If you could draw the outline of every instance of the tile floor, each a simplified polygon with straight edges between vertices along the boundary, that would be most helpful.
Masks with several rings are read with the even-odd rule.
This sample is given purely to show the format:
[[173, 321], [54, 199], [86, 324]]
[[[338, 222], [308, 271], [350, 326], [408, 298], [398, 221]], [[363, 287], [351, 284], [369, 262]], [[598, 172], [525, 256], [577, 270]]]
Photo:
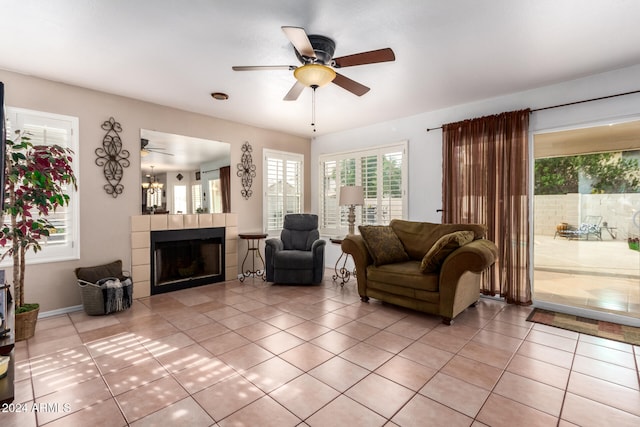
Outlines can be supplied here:
[[639, 347], [530, 323], [525, 320], [531, 308], [506, 305], [491, 299], [482, 299], [477, 306], [460, 315], [453, 326], [442, 325], [438, 318], [374, 301], [361, 304], [352, 281], [343, 288], [328, 280], [323, 285], [310, 287], [276, 286], [249, 278], [244, 284], [234, 281], [139, 299], [129, 311], [103, 317], [91, 317], [79, 312], [39, 320], [37, 336], [16, 346], [16, 408], [25, 412], [0, 413], [1, 427], [18, 426], [206, 426], [500, 426], [640, 426]]

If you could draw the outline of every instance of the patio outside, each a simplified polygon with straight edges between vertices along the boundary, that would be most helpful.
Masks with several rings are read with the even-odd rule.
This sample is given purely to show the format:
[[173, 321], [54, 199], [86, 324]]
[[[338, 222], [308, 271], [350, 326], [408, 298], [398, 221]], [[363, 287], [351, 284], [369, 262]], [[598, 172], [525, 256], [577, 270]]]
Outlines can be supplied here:
[[547, 235], [535, 235], [534, 240], [534, 278], [533, 287], [535, 300], [574, 306], [640, 318], [640, 252], [629, 249], [626, 237], [614, 239], [606, 233], [602, 233], [602, 240], [583, 240], [569, 239]]

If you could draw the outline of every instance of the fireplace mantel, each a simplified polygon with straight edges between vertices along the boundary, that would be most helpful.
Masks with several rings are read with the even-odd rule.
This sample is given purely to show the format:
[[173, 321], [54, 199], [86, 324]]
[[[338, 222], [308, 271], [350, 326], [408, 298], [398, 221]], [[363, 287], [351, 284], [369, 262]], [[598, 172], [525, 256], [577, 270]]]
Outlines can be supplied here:
[[131, 272], [134, 283], [134, 298], [138, 298], [150, 296], [151, 278], [150, 249], [151, 245], [151, 231], [172, 230], [225, 227], [225, 280], [231, 280], [237, 277], [238, 272], [237, 253], [237, 239], [238, 235], [237, 214], [231, 213], [226, 214], [148, 215], [137, 215], [131, 217], [131, 245], [132, 251], [131, 258], [132, 262]]

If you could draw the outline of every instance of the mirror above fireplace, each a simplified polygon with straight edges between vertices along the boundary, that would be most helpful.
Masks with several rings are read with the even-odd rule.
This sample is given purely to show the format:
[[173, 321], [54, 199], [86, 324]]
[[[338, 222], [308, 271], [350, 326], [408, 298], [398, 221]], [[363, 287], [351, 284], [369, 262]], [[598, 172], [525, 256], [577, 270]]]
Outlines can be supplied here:
[[[230, 144], [218, 141], [197, 138], [149, 130], [141, 129], [140, 133], [141, 145], [141, 163], [140, 167], [141, 183], [146, 185], [140, 187], [141, 195], [141, 208], [143, 214], [157, 214], [170, 213], [174, 214], [211, 213], [222, 213], [231, 211], [228, 194], [228, 180], [224, 180], [225, 168], [230, 167]], [[225, 200], [225, 190], [227, 195]]]

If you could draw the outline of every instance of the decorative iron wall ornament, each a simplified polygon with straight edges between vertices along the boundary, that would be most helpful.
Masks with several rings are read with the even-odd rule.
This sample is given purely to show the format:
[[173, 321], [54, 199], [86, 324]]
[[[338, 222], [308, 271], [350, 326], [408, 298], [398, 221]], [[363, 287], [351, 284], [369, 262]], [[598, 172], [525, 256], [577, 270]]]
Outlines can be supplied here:
[[120, 182], [123, 177], [123, 169], [130, 166], [129, 155], [129, 151], [122, 149], [122, 142], [118, 132], [123, 132], [120, 123], [116, 122], [112, 116], [110, 119], [104, 122], [101, 126], [103, 130], [107, 131], [102, 142], [102, 147], [96, 149], [95, 152], [98, 157], [94, 162], [99, 166], [103, 167], [103, 173], [108, 183], [103, 186], [107, 194], [111, 195], [115, 198], [124, 191], [124, 187]]
[[251, 197], [252, 193], [251, 189], [253, 178], [256, 178], [256, 166], [252, 162], [252, 154], [251, 156], [252, 149], [251, 145], [246, 141], [242, 146], [242, 150], [241, 163], [237, 163], [237, 176], [241, 178], [242, 187], [241, 194], [247, 201]]

